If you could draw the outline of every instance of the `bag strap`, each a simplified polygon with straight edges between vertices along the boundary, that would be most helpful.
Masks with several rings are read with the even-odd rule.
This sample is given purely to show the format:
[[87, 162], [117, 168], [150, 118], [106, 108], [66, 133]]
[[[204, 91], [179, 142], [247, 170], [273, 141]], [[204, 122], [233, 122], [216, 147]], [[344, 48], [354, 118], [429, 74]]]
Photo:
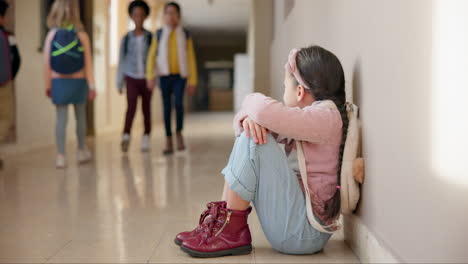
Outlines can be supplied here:
[[145, 30], [145, 37], [147, 44], [148, 50], [151, 45], [152, 39], [152, 37], [153, 37], [151, 32]]
[[[5, 64], [6, 64], [7, 75], [7, 79], [5, 83], [0, 83], [2, 85], [6, 83], [12, 79], [12, 74], [11, 72], [12, 70], [10, 58], [10, 46], [9, 44], [7, 32], [1, 29], [0, 30], [0, 35], [3, 36], [3, 44], [5, 47], [4, 53], [2, 57], [4, 57], [6, 60]], [[0, 41], [2, 41], [2, 39], [0, 36]], [[3, 61], [2, 64], [4, 63]]]
[[297, 155], [299, 166], [302, 181], [304, 188], [305, 195], [306, 201], [306, 207], [307, 217], [311, 225], [317, 230], [323, 233], [333, 234], [335, 232], [327, 229], [335, 227], [340, 228], [340, 225], [337, 220], [336, 222], [328, 226], [324, 226], [318, 222], [313, 213], [312, 205], [310, 195], [310, 190], [308, 186], [306, 166], [305, 162], [305, 158], [301, 141], [297, 140], [296, 141]]
[[[306, 207], [307, 217], [310, 224], [317, 230], [323, 233], [333, 234], [335, 232], [327, 229], [335, 227], [337, 231], [341, 226], [339, 223], [338, 219], [333, 223], [331, 225], [325, 226], [318, 222], [318, 221], [314, 215], [310, 195], [310, 190], [308, 185], [307, 176], [306, 164], [305, 157], [302, 145], [302, 141], [298, 140], [295, 140], [296, 144], [297, 157], [302, 181], [304, 189], [306, 202]], [[326, 107], [332, 109], [337, 109], [337, 108], [334, 102], [330, 100], [326, 100], [317, 102], [316, 103], [323, 107]]]
[[183, 29], [184, 33], [187, 40], [190, 38], [190, 34], [188, 30], [184, 28]]
[[124, 56], [125, 58], [128, 52], [128, 47], [129, 37], [129, 33], [127, 33], [124, 38], [123, 48], [124, 48]]

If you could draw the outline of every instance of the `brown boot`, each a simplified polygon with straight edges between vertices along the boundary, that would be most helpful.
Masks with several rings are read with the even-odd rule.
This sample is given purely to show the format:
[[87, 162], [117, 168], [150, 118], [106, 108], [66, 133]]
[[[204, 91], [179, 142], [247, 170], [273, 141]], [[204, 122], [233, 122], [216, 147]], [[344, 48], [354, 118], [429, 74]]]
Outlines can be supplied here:
[[182, 132], [177, 132], [177, 147], [178, 151], [182, 151], [185, 150], [184, 138], [183, 137], [181, 133]]
[[173, 147], [172, 136], [168, 136], [166, 139], [166, 147], [163, 151], [164, 156], [165, 155], [169, 155], [173, 153]]

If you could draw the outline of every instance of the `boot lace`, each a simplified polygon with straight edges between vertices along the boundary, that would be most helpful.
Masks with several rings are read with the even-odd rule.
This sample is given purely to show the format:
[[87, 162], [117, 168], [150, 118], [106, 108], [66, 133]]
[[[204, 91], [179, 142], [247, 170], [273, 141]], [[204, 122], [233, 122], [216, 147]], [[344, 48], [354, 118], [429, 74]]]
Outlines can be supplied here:
[[211, 208], [209, 213], [209, 217], [206, 217], [203, 222], [201, 226], [202, 227], [201, 238], [201, 243], [207, 244], [209, 238], [214, 236], [221, 226], [223, 224], [225, 216], [223, 216], [224, 212], [225, 211], [221, 210], [222, 206], [220, 205], [216, 205]]

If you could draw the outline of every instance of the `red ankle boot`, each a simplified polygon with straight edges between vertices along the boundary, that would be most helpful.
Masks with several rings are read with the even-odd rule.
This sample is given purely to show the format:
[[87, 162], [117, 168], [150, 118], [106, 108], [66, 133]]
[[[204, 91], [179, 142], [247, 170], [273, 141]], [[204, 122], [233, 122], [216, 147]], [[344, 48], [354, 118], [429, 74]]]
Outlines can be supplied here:
[[204, 258], [213, 257], [219, 257], [229, 255], [238, 255], [249, 254], [252, 250], [250, 229], [247, 223], [247, 218], [253, 208], [250, 207], [243, 211], [232, 210], [224, 207], [218, 207], [216, 212], [212, 212], [210, 219], [206, 221], [207, 223], [202, 226], [202, 231], [193, 237], [185, 239], [181, 245], [181, 249], [193, 257], [200, 257]]
[[[206, 205], [207, 209], [200, 215], [199, 224], [196, 228], [191, 231], [182, 232], [176, 235], [176, 237], [174, 241], [175, 243], [176, 244], [180, 246], [184, 240], [185, 240], [196, 235], [200, 232], [202, 231], [202, 225], [207, 217], [209, 216], [212, 210], [218, 210], [213, 208], [221, 206], [222, 207], [226, 207], [226, 202], [224, 201], [218, 201], [216, 202], [211, 202]], [[209, 219], [206, 220], [209, 221]]]

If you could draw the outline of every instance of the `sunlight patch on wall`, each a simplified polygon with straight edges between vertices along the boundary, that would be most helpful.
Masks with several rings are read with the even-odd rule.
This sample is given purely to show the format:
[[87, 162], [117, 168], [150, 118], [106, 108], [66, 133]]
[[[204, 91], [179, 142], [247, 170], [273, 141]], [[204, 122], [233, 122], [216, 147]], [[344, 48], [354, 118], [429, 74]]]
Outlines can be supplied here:
[[468, 187], [468, 59], [468, 0], [433, 0], [433, 76], [432, 99], [432, 131], [433, 139], [432, 160], [433, 168], [440, 177], [454, 184], [464, 185]]
[[111, 66], [114, 66], [118, 64], [119, 51], [118, 49], [119, 45], [118, 22], [118, 18], [119, 14], [118, 9], [118, 0], [111, 0], [110, 3], [110, 10], [109, 14], [110, 20], [110, 28], [109, 32], [110, 36], [109, 35], [110, 45], [110, 60], [109, 62]]

